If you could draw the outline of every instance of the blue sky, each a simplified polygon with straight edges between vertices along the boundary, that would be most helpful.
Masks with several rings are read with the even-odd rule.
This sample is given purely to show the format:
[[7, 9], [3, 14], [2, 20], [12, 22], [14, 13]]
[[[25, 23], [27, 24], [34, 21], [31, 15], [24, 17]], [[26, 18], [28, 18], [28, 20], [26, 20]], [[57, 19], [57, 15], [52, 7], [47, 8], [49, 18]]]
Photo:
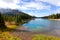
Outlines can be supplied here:
[[60, 13], [60, 0], [0, 0], [0, 8], [3, 8], [8, 9], [6, 8], [13, 9], [17, 9], [22, 11], [30, 15], [37, 16], [37, 17], [46, 16], [50, 15], [54, 13], [54, 14], [59, 13]]

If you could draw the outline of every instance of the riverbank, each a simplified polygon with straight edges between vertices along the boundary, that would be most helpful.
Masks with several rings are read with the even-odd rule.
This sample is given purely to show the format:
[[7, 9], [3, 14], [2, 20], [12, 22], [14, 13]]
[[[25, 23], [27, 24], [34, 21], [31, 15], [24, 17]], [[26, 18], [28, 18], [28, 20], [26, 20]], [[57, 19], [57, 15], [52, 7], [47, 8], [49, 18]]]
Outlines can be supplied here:
[[[0, 31], [0, 40], [41, 40], [39, 39], [44, 40], [60, 40], [60, 38], [55, 36], [50, 36], [42, 34], [37, 34], [29, 32], [19, 32], [15, 33], [11, 32], [5, 32], [1, 33]], [[17, 33], [18, 33], [18, 34], [17, 35]]]
[[[10, 38], [8, 38], [7, 40], [11, 38], [12, 38], [11, 40], [13, 40], [13, 37], [17, 37], [18, 39], [16, 39], [16, 40], [36, 40], [37, 39], [40, 40], [41, 38], [42, 40], [50, 40], [51, 39], [51, 40], [60, 40], [60, 38], [56, 36], [50, 35], [49, 34], [45, 34], [45, 33], [35, 33], [35, 32], [28, 31], [27, 29], [21, 26], [20, 28], [18, 28], [15, 31], [12, 31], [12, 32], [11, 31], [6, 31], [4, 33], [6, 33], [6, 35], [5, 36], [8, 37], [9, 35], [12, 35], [12, 36], [10, 36]], [[6, 40], [6, 39], [3, 39], [3, 40]], [[6, 36], [7, 34], [8, 36]], [[2, 37], [5, 38], [5, 37]], [[14, 39], [15, 40], [15, 38]], [[11, 26], [12, 27], [12, 26]], [[1, 34], [1, 33], [0, 33]], [[3, 35], [4, 36], [4, 35]]]
[[60, 19], [48, 19], [51, 20], [60, 21]]
[[[39, 32], [37, 33], [37, 32], [31, 32], [31, 31], [27, 30], [27, 28], [21, 27], [20, 28], [17, 28], [17, 31], [11, 32], [12, 35], [17, 36], [18, 38], [21, 38], [22, 40], [36, 40], [37, 39], [40, 40], [41, 38], [43, 40], [45, 39], [45, 40], [50, 40], [51, 39], [51, 40], [60, 40], [60, 37], [52, 34], [44, 33], [45, 32], [41, 33]], [[18, 30], [19, 30], [19, 31]]]
[[37, 40], [35, 39], [40, 40], [40, 39], [43, 40], [51, 40], [49, 39], [54, 40], [60, 40], [60, 37], [49, 35], [42, 34], [40, 33], [38, 34], [30, 32], [15, 32], [11, 34], [13, 34], [13, 35], [18, 37], [22, 39], [23, 40]]
[[[10, 34], [17, 37], [22, 39], [23, 40], [36, 40], [36, 39], [40, 40], [40, 39], [44, 40], [44, 39], [47, 40], [51, 40], [49, 39], [54, 40], [60, 40], [58, 36], [51, 34], [50, 34], [46, 32], [47, 33], [43, 32], [42, 33], [40, 32], [36, 33], [38, 32], [32, 32], [30, 31], [26, 28], [22, 26], [17, 27], [14, 31], [10, 32], [12, 31], [8, 31]], [[16, 27], [13, 25], [8, 25], [8, 27]], [[45, 36], [44, 37], [44, 35], [45, 35]], [[45, 38], [46, 38], [47, 39], [45, 39]], [[7, 31], [6, 31], [6, 32], [7, 32]]]
[[21, 40], [21, 39], [17, 37], [12, 35], [13, 34], [9, 34], [11, 33], [6, 31], [2, 32], [0, 30], [0, 40]]

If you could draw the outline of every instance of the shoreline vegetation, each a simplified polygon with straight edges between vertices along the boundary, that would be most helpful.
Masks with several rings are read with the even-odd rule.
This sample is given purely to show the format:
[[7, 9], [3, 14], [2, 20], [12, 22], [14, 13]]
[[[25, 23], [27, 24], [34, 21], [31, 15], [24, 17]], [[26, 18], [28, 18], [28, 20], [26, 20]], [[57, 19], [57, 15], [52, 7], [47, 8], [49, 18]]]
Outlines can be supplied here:
[[60, 38], [58, 37], [53, 36], [49, 36], [41, 34], [39, 35], [34, 35], [33, 40], [60, 40]]
[[21, 39], [17, 37], [12, 35], [12, 34], [9, 33], [11, 32], [0, 32], [0, 40], [21, 40]]
[[60, 19], [60, 13], [56, 13], [56, 14], [49, 15], [47, 16], [41, 17], [39, 18], [48, 19]]
[[60, 21], [60, 19], [47, 19], [50, 20]]

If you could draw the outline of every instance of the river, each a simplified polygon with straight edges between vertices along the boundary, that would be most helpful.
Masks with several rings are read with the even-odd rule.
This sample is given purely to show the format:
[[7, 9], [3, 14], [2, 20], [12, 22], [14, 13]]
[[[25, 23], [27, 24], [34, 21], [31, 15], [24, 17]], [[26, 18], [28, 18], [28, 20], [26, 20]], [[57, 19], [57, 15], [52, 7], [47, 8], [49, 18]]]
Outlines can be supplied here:
[[50, 34], [58, 36], [60, 36], [60, 21], [56, 20], [43, 19], [36, 18], [38, 19], [31, 20], [28, 22], [22, 25], [22, 26], [26, 28], [30, 31], [33, 32], [35, 32], [40, 33], [38, 32], [43, 33]]

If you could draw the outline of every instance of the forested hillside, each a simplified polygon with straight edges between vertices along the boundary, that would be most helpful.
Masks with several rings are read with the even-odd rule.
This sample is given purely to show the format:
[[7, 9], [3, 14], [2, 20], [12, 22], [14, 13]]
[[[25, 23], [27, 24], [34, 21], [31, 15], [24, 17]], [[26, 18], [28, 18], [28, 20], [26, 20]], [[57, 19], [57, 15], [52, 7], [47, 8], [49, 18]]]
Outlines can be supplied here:
[[48, 16], [40, 17], [43, 18], [54, 19], [60, 19], [60, 13], [56, 13], [58, 14], [53, 14]]
[[6, 11], [8, 12], [4, 11], [0, 13], [4, 19], [4, 21], [9, 22], [13, 21], [17, 24], [22, 23], [24, 20], [31, 19], [34, 17], [23, 12], [16, 10], [9, 10], [11, 11]]

